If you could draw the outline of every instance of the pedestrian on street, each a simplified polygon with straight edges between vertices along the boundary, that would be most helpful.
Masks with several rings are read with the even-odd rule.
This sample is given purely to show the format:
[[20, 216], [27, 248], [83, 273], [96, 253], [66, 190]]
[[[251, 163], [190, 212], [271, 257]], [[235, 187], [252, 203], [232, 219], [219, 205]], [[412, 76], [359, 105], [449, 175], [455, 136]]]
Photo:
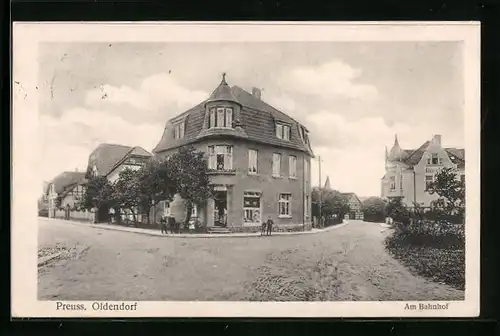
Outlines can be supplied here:
[[262, 221], [261, 228], [261, 236], [265, 235], [266, 233], [267, 222], [265, 220], [263, 223]]
[[266, 235], [270, 235], [272, 234], [272, 230], [273, 224], [274, 224], [272, 219], [271, 216], [269, 216], [266, 224], [267, 228], [267, 230]]
[[161, 233], [164, 234], [162, 233], [168, 234], [167, 229], [167, 218], [165, 216], [161, 216], [160, 221]]

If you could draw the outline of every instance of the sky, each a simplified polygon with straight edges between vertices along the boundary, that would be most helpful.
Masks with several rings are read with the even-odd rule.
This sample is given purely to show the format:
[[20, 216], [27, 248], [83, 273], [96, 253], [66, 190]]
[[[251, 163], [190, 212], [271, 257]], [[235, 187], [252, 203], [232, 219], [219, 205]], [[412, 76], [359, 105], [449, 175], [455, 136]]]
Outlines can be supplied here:
[[299, 121], [309, 129], [312, 146], [316, 157], [312, 162], [312, 180], [319, 184], [319, 157], [321, 157], [322, 183], [329, 177], [332, 188], [345, 192], [354, 192], [361, 196], [379, 196], [380, 180], [384, 172], [385, 146], [391, 147], [396, 133], [402, 148], [417, 148], [435, 134], [441, 134], [444, 147], [464, 147], [464, 131], [462, 45], [458, 42], [350, 42], [216, 43], [128, 43], [40, 43], [39, 48], [39, 139], [42, 161], [40, 165], [43, 181], [49, 181], [63, 171], [85, 171], [89, 155], [96, 146], [104, 142], [143, 147], [150, 152], [160, 140], [166, 121], [206, 99], [219, 83], [224, 71], [229, 85], [237, 85], [251, 92], [252, 87], [261, 88], [263, 100]]

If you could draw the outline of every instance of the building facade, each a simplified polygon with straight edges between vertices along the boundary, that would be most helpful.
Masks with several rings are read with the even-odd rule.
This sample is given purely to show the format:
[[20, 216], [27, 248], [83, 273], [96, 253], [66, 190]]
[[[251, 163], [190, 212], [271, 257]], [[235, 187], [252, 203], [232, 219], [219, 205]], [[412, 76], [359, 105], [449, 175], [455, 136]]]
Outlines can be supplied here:
[[362, 208], [363, 204], [356, 194], [351, 192], [347, 193], [341, 193], [342, 196], [345, 197], [350, 208], [350, 210], [346, 217], [348, 219], [363, 220], [364, 218]]
[[456, 168], [458, 177], [465, 181], [465, 153], [464, 149], [454, 148], [446, 148], [442, 146], [442, 139], [441, 135], [434, 135], [430, 141], [427, 141], [417, 149], [405, 150], [400, 147], [397, 136], [396, 135], [394, 144], [390, 151], [385, 153], [385, 174], [381, 180], [381, 196], [386, 198], [401, 197], [403, 201], [406, 205], [411, 207], [416, 203], [424, 207], [429, 207], [432, 201], [437, 199], [439, 195], [432, 195], [427, 191], [428, 184], [435, 180], [435, 175], [443, 168]]
[[55, 177], [55, 178], [46, 185], [46, 191], [48, 207], [48, 218], [55, 218], [57, 210], [64, 211], [68, 214], [64, 217], [69, 217], [69, 212], [80, 205], [85, 189], [86, 181], [84, 172], [74, 171], [76, 172], [64, 172]]
[[[207, 200], [206, 204], [197, 205], [192, 214], [209, 227], [223, 227], [233, 231], [259, 231], [261, 223], [271, 217], [277, 226], [311, 226], [311, 203], [310, 160], [313, 155], [309, 141], [308, 130], [298, 122], [264, 102], [261, 98], [260, 90], [254, 89], [250, 93], [236, 86], [231, 87], [227, 84], [224, 74], [222, 81], [207, 100], [167, 122], [163, 136], [153, 152], [160, 157], [167, 157], [183, 146], [193, 146], [199, 151], [204, 151], [215, 192], [214, 198]], [[172, 202], [165, 206], [165, 211], [181, 222], [185, 216], [185, 208], [183, 200], [176, 196]]]
[[[138, 146], [133, 147], [115, 144], [103, 143], [96, 147], [89, 156], [87, 169], [87, 173], [96, 176], [105, 176], [110, 183], [114, 183], [118, 180], [120, 172], [126, 169], [138, 170], [145, 165], [147, 161], [153, 157], [153, 154]], [[98, 212], [96, 220], [100, 222], [109, 220], [108, 215], [108, 208]], [[128, 218], [132, 219], [133, 217], [128, 210], [122, 210], [122, 219]], [[148, 218], [140, 214], [136, 217], [138, 221], [143, 221], [143, 217]]]

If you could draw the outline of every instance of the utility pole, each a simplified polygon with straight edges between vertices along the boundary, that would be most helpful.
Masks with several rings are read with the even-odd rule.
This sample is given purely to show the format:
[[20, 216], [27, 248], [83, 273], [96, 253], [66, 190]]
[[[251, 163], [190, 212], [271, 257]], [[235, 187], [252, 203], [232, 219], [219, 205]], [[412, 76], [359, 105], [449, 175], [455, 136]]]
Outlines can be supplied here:
[[321, 169], [321, 156], [318, 156], [319, 172], [319, 222], [321, 228], [322, 226], [322, 194]]

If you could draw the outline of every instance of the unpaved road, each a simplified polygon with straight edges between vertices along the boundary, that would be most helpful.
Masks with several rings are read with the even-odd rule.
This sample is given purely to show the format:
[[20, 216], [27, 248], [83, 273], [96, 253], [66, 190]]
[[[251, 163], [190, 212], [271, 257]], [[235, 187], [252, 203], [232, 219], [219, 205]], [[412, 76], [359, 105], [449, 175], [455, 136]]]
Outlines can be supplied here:
[[38, 295], [40, 300], [138, 300], [154, 301], [169, 300], [260, 300], [359, 301], [462, 300], [465, 293], [443, 284], [434, 283], [414, 275], [386, 252], [383, 245], [383, 240], [388, 231], [375, 224], [352, 220], [347, 226], [322, 233], [307, 235], [234, 238], [175, 238], [157, 237], [125, 232], [97, 229], [55, 220], [39, 219], [39, 247], [65, 246], [77, 252], [39, 268]]

